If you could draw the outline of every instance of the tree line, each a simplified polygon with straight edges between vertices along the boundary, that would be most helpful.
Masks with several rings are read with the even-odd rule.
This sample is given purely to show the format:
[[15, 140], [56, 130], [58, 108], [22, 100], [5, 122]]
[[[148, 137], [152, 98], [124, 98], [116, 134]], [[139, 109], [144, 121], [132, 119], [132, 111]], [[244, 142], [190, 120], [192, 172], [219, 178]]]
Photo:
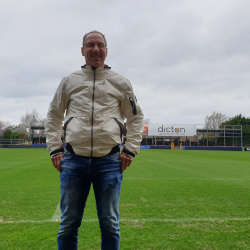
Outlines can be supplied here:
[[[250, 143], [250, 117], [246, 117], [241, 114], [237, 115], [233, 117], [228, 117], [223, 113], [214, 111], [211, 115], [205, 117], [205, 122], [206, 128], [211, 129], [217, 129], [222, 128], [226, 125], [242, 125], [243, 143]], [[0, 120], [0, 133], [2, 139], [28, 139], [27, 133], [25, 132], [27, 128], [30, 128], [30, 126], [35, 126], [37, 125], [44, 126], [45, 118], [41, 118], [35, 109], [30, 112], [27, 111], [20, 119], [20, 124], [17, 126], [21, 131], [12, 132], [12, 130], [8, 129], [11, 123]], [[150, 123], [150, 118], [144, 120], [145, 123]]]
[[210, 116], [206, 116], [205, 120], [206, 128], [211, 129], [217, 129], [224, 128], [224, 126], [235, 125], [242, 125], [242, 130], [243, 144], [250, 144], [250, 117], [246, 117], [241, 114], [237, 115], [233, 117], [229, 118], [224, 114], [217, 112], [214, 111]]
[[[33, 111], [29, 112], [28, 111], [22, 116], [21, 116], [19, 125], [18, 125], [14, 127], [20, 130], [18, 131], [13, 132], [10, 128], [11, 126], [9, 122], [4, 121], [0, 120], [0, 135], [2, 139], [22, 139], [27, 140], [28, 138], [27, 130], [25, 130], [30, 128], [30, 126], [44, 126], [45, 118], [41, 118], [38, 113], [38, 111], [34, 109]], [[42, 132], [44, 131], [39, 131]]]

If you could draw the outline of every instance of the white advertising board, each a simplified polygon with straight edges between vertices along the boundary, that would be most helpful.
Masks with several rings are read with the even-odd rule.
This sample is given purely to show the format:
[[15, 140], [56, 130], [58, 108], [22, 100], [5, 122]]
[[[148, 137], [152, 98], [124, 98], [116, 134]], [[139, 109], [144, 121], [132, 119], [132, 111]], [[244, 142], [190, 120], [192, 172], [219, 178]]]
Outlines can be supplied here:
[[196, 135], [196, 125], [191, 125], [169, 124], [150, 124], [149, 122], [148, 127], [148, 136], [192, 136]]

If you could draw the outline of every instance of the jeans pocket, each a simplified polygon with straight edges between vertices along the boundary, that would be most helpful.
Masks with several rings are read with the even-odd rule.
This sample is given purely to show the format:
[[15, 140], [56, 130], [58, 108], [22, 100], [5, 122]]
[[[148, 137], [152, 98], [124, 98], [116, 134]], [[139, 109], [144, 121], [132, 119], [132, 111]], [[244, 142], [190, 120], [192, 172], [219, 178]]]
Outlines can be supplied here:
[[120, 163], [119, 156], [120, 158], [120, 154], [118, 151], [117, 153], [111, 154], [104, 156], [104, 158], [108, 160], [115, 161], [117, 162], [118, 160]]
[[71, 153], [65, 149], [64, 156], [63, 160], [62, 158], [61, 161], [61, 162], [67, 160], [69, 160], [75, 155]]

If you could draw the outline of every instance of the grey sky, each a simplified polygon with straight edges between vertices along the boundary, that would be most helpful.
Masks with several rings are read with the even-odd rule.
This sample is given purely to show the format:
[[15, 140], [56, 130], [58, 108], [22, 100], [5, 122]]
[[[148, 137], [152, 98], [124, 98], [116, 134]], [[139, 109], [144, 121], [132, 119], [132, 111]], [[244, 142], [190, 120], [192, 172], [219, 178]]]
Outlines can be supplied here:
[[162, 0], [154, 1], [144, 0], [130, 1], [109, 0], [103, 1], [97, 0], [91, 1], [75, 0], [65, 1], [53, 0], [17, 1], [0, 0], [1, 5], [0, 12], [1, 45], [0, 50], [0, 119], [7, 121], [14, 125], [19, 124], [21, 116], [27, 111], [37, 110], [42, 117], [46, 116], [49, 104], [59, 83], [63, 77], [79, 69], [84, 63], [84, 59], [81, 55], [80, 50], [83, 35], [94, 29], [103, 32], [106, 36], [109, 50], [106, 62], [114, 70], [130, 79], [139, 102], [146, 118], [150, 118], [151, 123], [203, 124], [206, 115], [210, 115], [214, 111], [219, 111], [231, 117], [241, 113], [245, 116], [250, 117], [250, 14], [250, 0]]

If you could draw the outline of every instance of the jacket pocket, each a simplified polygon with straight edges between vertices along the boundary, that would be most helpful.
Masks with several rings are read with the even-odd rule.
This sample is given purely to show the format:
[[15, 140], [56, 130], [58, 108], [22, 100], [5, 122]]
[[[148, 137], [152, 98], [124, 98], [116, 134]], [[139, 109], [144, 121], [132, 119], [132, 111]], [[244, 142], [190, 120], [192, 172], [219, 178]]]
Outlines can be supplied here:
[[90, 132], [89, 119], [88, 119], [85, 117], [70, 117], [65, 124], [64, 128], [65, 138], [65, 143], [70, 143], [70, 144], [74, 149], [74, 146], [78, 146], [82, 147], [90, 144]]
[[121, 144], [122, 142], [122, 138], [124, 127], [124, 125], [120, 122], [119, 122], [117, 118], [113, 118], [118, 125], [120, 130], [120, 134]]
[[131, 104], [133, 116], [134, 115], [138, 114], [137, 113], [136, 105], [134, 100], [133, 97], [129, 97], [130, 104]]
[[105, 145], [112, 146], [112, 147], [116, 145], [121, 143], [121, 134], [123, 125], [122, 123], [117, 120], [119, 119], [112, 117], [103, 117], [102, 128], [98, 133], [98, 138], [96, 138], [98, 141], [100, 145]]
[[63, 128], [64, 132], [64, 140], [63, 140], [65, 144], [66, 136], [66, 131], [67, 127], [70, 122], [74, 117], [70, 117], [64, 124]]

